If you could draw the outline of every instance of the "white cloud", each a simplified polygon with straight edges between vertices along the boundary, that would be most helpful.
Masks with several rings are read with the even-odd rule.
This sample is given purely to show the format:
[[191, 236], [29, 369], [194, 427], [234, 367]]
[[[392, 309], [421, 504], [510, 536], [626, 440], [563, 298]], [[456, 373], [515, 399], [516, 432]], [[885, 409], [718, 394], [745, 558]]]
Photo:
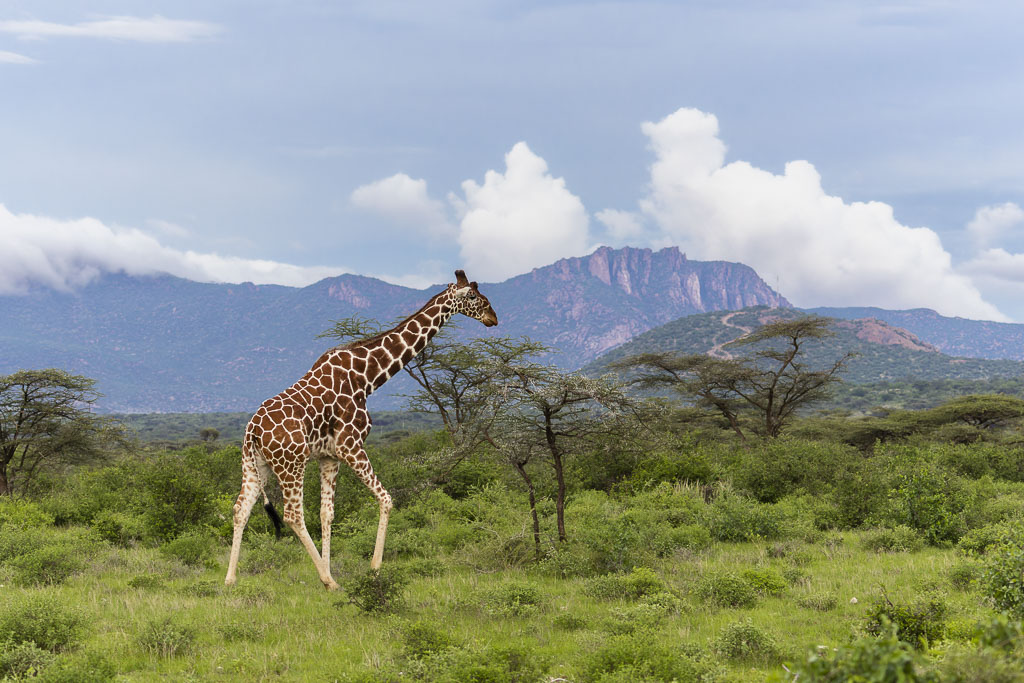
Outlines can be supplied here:
[[797, 305], [875, 305], [888, 308], [929, 307], [947, 315], [998, 320], [1008, 319], [996, 307], [985, 301], [968, 276], [955, 272], [937, 234], [928, 228], [911, 228], [896, 221], [891, 206], [878, 202], [848, 202], [824, 192], [816, 169], [807, 161], [790, 161], [781, 176], [740, 161], [725, 163], [725, 146], [718, 136], [718, 122], [715, 116], [693, 109], [680, 109], [657, 123], [647, 122], [642, 127], [657, 158], [652, 166], [649, 193], [641, 202], [641, 207], [663, 233], [661, 240], [676, 243], [692, 258], [738, 261], [749, 265]]
[[221, 31], [217, 25], [201, 21], [168, 19], [158, 14], [148, 19], [128, 16], [117, 16], [74, 24], [64, 24], [34, 20], [16, 20], [0, 21], [0, 33], [10, 33], [24, 39], [37, 39], [47, 37], [82, 37], [155, 43], [186, 42], [212, 37]]
[[350, 200], [353, 205], [363, 210], [378, 214], [401, 226], [422, 229], [436, 237], [450, 237], [454, 235], [455, 228], [448, 219], [444, 205], [441, 201], [430, 198], [425, 180], [412, 178], [404, 173], [400, 173], [359, 187], [351, 193]]
[[596, 213], [595, 216], [601, 224], [605, 225], [607, 236], [607, 241], [611, 244], [616, 246], [637, 244], [645, 238], [645, 228], [642, 217], [636, 213], [612, 209], [606, 209]]
[[153, 237], [135, 229], [114, 229], [93, 218], [62, 220], [27, 214], [14, 214], [0, 203], [0, 294], [22, 293], [31, 285], [42, 285], [65, 291], [82, 286], [104, 272], [122, 272], [133, 275], [166, 273], [198, 281], [272, 283], [295, 286], [304, 286], [324, 278], [340, 274], [348, 269], [332, 267], [306, 267], [265, 260], [255, 260], [178, 250], [164, 246]]
[[21, 64], [25, 65], [39, 63], [34, 59], [17, 53], [6, 51], [0, 51], [0, 63], [15, 64]]
[[974, 218], [967, 224], [967, 230], [979, 246], [986, 246], [1012, 228], [1024, 222], [1024, 209], [1011, 201], [1003, 204], [980, 207], [976, 212]]
[[483, 281], [500, 281], [550, 263], [560, 258], [586, 254], [591, 245], [588, 216], [580, 199], [568, 190], [564, 180], [550, 176], [545, 160], [534, 154], [524, 142], [518, 142], [505, 156], [506, 172], [487, 171], [482, 186], [469, 179], [462, 183], [463, 197], [454, 200], [462, 215], [458, 240], [466, 269], [472, 278]]

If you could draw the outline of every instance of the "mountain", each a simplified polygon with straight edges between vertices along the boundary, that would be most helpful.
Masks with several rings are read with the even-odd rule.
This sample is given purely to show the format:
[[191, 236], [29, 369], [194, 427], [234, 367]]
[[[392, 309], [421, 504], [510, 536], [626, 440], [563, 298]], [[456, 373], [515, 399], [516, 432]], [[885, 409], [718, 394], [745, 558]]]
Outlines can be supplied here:
[[[98, 408], [113, 412], [170, 412], [247, 411], [295, 381], [332, 342], [315, 336], [331, 327], [332, 321], [356, 315], [391, 322], [413, 313], [443, 285], [417, 291], [363, 276], [343, 275], [300, 288], [271, 285], [198, 283], [166, 275], [141, 277], [107, 273], [74, 293], [39, 288], [19, 296], [0, 296], [0, 374], [23, 368], [58, 367], [97, 379], [103, 397]], [[499, 283], [480, 285], [499, 315], [499, 326], [488, 330], [466, 318], [456, 323], [460, 335], [527, 335], [560, 351], [549, 360], [565, 368], [575, 368], [647, 329], [689, 314], [755, 305], [789, 306], [788, 302], [764, 283], [750, 267], [735, 263], [690, 261], [674, 247], [661, 250], [600, 248], [589, 256], [565, 259]], [[378, 408], [398, 406], [395, 394], [409, 388], [397, 377], [372, 399]]]
[[[805, 348], [807, 362], [810, 368], [825, 368], [849, 350], [858, 354], [849, 364], [843, 376], [847, 382], [860, 384], [913, 378], [918, 380], [963, 379], [974, 380], [1024, 376], [1024, 362], [1013, 360], [994, 360], [952, 357], [941, 352], [933, 345], [920, 339], [913, 333], [873, 318], [837, 320], [834, 326], [835, 336], [821, 341], [808, 342]], [[727, 356], [731, 351], [723, 345], [751, 330], [773, 320], [794, 318], [804, 313], [798, 310], [756, 307], [734, 312], [713, 312], [682, 318], [652, 329], [599, 357], [585, 367], [586, 372], [599, 373], [609, 362], [640, 353], [667, 351], [690, 354], [700, 353]]]
[[1024, 324], [972, 320], [956, 317], [945, 317], [930, 309], [890, 310], [868, 307], [837, 308], [821, 307], [806, 310], [825, 316], [844, 319], [873, 318], [904, 329], [933, 345], [944, 353], [955, 356], [979, 358], [1024, 360]]

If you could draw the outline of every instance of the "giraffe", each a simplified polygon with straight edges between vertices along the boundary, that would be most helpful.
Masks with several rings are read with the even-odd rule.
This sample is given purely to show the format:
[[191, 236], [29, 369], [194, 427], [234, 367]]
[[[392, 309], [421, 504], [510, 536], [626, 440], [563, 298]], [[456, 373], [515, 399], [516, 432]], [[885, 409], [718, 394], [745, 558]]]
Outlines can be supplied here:
[[[479, 292], [477, 283], [468, 281], [463, 270], [456, 270], [456, 281], [431, 298], [421, 309], [390, 330], [365, 340], [336, 347], [325, 352], [295, 384], [262, 403], [246, 427], [242, 449], [242, 488], [233, 509], [234, 532], [225, 585], [235, 584], [242, 535], [255, 501], [262, 492], [265, 507], [277, 527], [281, 524], [264, 490], [271, 473], [277, 477], [284, 499], [283, 519], [300, 540], [313, 561], [322, 583], [330, 591], [339, 587], [330, 574], [330, 539], [334, 510], [335, 485], [341, 461], [351, 467], [379, 503], [379, 521], [371, 569], [380, 569], [392, 499], [375, 475], [363, 445], [372, 423], [365, 407], [366, 398], [415, 357], [456, 312], [478, 320], [488, 327], [497, 325], [497, 316], [486, 297]], [[302, 501], [304, 470], [310, 458], [318, 459], [321, 479], [321, 552], [317, 550], [305, 526]]]

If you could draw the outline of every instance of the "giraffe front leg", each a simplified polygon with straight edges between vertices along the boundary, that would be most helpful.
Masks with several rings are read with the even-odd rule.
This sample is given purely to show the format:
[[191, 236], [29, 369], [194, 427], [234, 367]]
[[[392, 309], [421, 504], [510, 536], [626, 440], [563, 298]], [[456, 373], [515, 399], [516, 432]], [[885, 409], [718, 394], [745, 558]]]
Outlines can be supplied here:
[[321, 478], [321, 505], [320, 514], [322, 534], [321, 557], [324, 564], [329, 570], [330, 566], [330, 546], [333, 520], [334, 516], [334, 502], [337, 477], [340, 465], [337, 460], [330, 458], [323, 458], [319, 461]]
[[371, 570], [379, 570], [382, 563], [383, 550], [390, 512], [393, 506], [391, 497], [381, 484], [374, 472], [364, 449], [361, 449], [345, 458], [360, 479], [371, 491], [379, 503], [380, 515], [374, 551], [371, 563]]

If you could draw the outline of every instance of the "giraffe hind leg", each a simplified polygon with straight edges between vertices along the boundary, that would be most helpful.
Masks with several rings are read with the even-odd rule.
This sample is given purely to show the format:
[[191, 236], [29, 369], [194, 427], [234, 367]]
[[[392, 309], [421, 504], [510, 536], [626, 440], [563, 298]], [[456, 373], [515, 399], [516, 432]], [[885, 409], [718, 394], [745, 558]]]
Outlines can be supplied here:
[[235, 584], [237, 580], [237, 571], [242, 537], [253, 506], [263, 489], [265, 478], [260, 476], [260, 472], [254, 456], [246, 451], [243, 455], [243, 475], [242, 487], [233, 509], [233, 533], [232, 544], [227, 573], [225, 579], [225, 585], [230, 586]]

